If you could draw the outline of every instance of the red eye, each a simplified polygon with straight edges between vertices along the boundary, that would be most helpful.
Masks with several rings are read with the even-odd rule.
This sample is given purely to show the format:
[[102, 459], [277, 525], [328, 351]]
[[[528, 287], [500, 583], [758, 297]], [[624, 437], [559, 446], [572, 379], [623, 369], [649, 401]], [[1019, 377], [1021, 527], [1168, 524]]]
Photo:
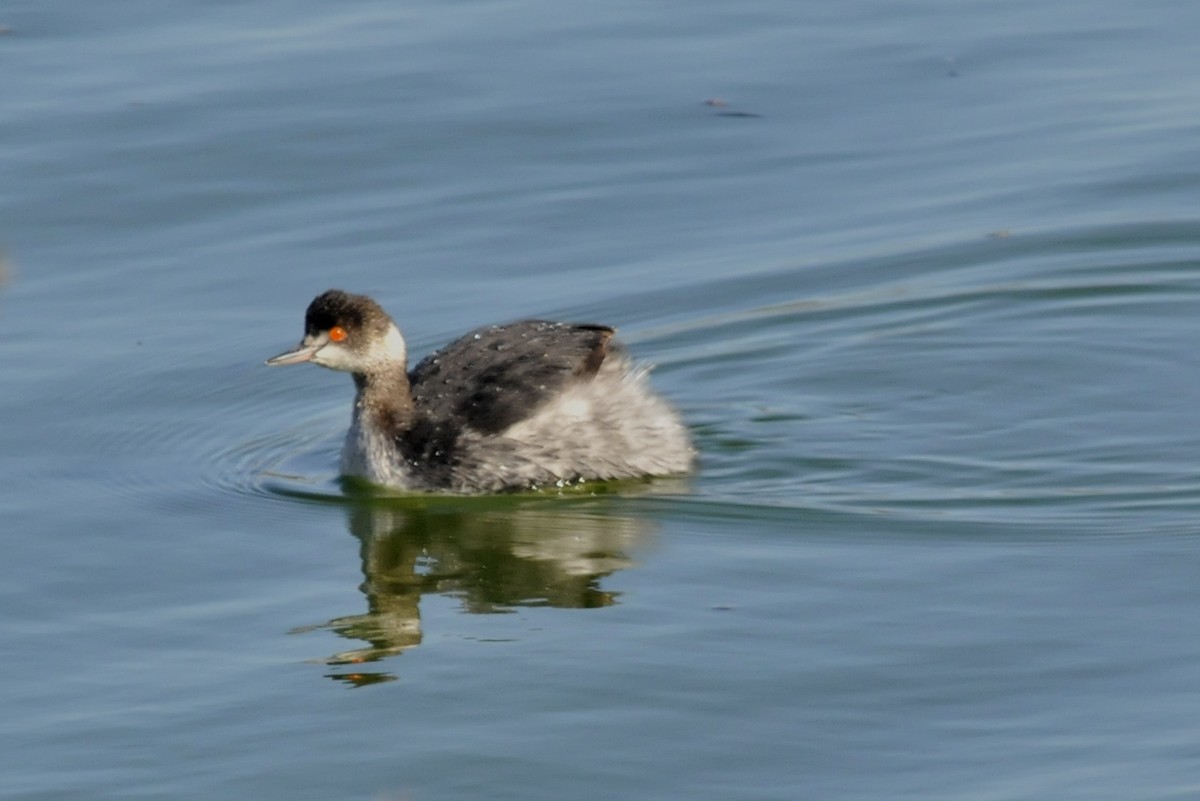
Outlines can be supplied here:
[[334, 342], [342, 342], [348, 338], [348, 334], [345, 329], [339, 326], [334, 326], [328, 331], [329, 339]]

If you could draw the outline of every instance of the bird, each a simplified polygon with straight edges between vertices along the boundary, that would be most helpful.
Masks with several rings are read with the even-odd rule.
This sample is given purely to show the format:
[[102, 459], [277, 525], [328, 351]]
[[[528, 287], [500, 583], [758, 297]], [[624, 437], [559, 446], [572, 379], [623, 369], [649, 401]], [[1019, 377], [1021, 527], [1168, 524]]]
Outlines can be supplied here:
[[477, 328], [424, 358], [409, 371], [406, 341], [392, 318], [372, 297], [331, 289], [317, 296], [306, 309], [304, 336], [297, 346], [265, 361], [270, 367], [308, 362], [352, 375], [356, 390], [352, 418], [341, 452], [341, 474], [381, 486], [416, 493], [487, 494], [538, 490], [587, 482], [685, 474], [694, 468], [697, 452], [679, 411], [649, 386], [647, 366], [635, 362], [614, 338], [615, 329], [606, 325], [529, 320]]

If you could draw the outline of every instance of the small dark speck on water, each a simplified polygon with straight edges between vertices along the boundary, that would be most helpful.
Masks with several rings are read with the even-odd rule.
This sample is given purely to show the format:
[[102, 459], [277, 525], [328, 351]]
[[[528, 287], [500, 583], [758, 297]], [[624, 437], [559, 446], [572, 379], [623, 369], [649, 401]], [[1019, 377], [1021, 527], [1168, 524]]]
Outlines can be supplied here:
[[728, 108], [728, 102], [721, 98], [714, 97], [705, 100], [703, 104], [719, 110], [715, 113], [715, 116], [741, 118], [760, 118], [763, 116], [757, 113], [734, 110]]

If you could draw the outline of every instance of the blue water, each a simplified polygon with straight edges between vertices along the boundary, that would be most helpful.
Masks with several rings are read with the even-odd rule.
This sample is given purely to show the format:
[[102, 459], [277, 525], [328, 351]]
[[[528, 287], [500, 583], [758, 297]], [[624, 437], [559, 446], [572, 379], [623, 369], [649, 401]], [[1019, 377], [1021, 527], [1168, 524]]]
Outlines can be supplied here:
[[[1191, 623], [1200, 611], [1200, 351], [1194, 346], [1200, 313], [1199, 6], [1188, 2], [950, 2], [557, 4], [548, 2], [62, 3], [0, 6], [0, 68], [5, 76], [0, 149], [0, 515], [5, 533], [0, 572], [0, 797], [26, 799], [1045, 799], [1193, 799], [1200, 793], [1200, 642]], [[687, 417], [703, 456], [692, 478], [491, 499], [369, 498], [344, 491], [335, 470], [353, 389], [344, 376], [314, 369], [267, 370], [261, 362], [299, 339], [306, 302], [331, 285], [375, 295], [398, 319], [416, 356], [477, 325], [532, 316], [612, 323]]]

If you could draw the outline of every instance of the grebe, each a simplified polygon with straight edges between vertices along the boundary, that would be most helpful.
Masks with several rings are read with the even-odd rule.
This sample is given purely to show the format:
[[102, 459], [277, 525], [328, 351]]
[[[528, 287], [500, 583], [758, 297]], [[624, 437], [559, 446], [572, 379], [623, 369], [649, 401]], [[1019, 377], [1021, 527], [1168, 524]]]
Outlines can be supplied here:
[[408, 372], [405, 340], [390, 316], [372, 298], [331, 289], [315, 298], [306, 309], [304, 338], [296, 348], [267, 360], [268, 366], [308, 362], [352, 374], [357, 389], [351, 424], [342, 449], [341, 472], [380, 485], [414, 491], [462, 493], [495, 493], [579, 482], [687, 473], [696, 454], [678, 413], [648, 386], [646, 368], [634, 365], [614, 339], [613, 327], [531, 320], [479, 328], [430, 355]]

